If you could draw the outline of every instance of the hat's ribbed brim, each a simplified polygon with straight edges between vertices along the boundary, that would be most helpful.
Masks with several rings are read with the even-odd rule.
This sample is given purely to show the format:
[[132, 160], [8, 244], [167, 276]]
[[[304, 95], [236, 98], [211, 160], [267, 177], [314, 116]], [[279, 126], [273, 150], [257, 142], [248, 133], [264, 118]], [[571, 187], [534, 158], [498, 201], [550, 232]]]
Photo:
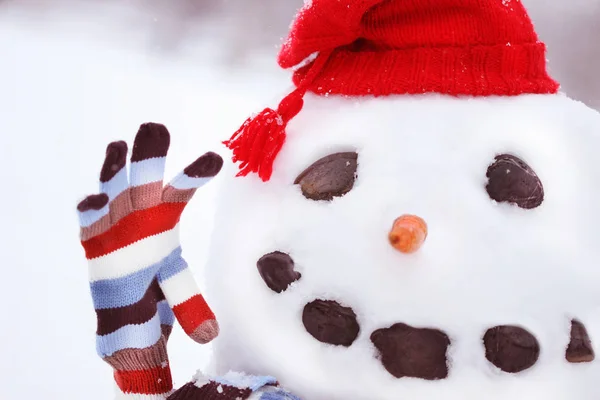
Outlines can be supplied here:
[[[510, 96], [525, 94], [550, 94], [558, 92], [559, 84], [550, 77], [546, 70], [546, 47], [542, 42], [530, 44], [507, 44], [491, 46], [421, 48], [380, 51], [364, 51], [354, 52], [343, 48], [335, 50], [320, 73], [307, 89], [318, 94], [334, 94], [354, 96], [437, 93], [451, 95], [491, 96], [495, 95]], [[310, 64], [295, 72], [294, 83], [298, 86], [310, 67]]]

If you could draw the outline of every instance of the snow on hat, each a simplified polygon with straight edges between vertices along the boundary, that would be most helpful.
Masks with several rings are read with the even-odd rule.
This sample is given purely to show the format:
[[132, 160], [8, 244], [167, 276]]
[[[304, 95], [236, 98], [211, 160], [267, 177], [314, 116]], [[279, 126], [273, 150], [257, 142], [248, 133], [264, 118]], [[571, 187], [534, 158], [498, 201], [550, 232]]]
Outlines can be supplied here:
[[521, 0], [308, 0], [300, 11], [280, 52], [277, 62], [283, 68], [299, 67], [292, 78], [297, 89], [283, 99], [276, 110], [268, 108], [244, 123], [225, 144], [233, 151], [233, 162], [240, 162], [240, 177], [254, 171], [264, 181], [270, 180], [273, 162], [284, 143], [287, 123], [302, 110], [304, 94], [308, 91], [321, 95], [369, 96], [434, 93], [450, 95], [490, 96], [494, 95], [513, 96], [524, 94], [554, 94], [560, 86], [546, 72], [546, 46], [539, 40]]

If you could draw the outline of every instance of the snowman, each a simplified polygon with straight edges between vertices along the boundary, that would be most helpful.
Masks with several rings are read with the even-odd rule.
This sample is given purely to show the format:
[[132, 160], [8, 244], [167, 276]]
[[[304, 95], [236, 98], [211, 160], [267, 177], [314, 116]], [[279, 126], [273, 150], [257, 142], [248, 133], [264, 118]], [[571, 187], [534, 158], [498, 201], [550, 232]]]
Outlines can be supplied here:
[[[301, 9], [277, 60], [283, 68], [294, 68], [294, 90], [274, 109], [267, 109], [247, 120], [226, 144], [233, 152], [233, 164], [222, 173], [222, 187], [208, 267], [206, 303], [182, 265], [147, 256], [148, 244], [138, 266], [156, 264], [155, 304], [159, 304], [156, 325], [172, 325], [168, 307], [190, 336], [203, 344], [215, 338], [212, 376], [200, 374], [170, 399], [237, 399], [280, 386], [280, 397], [265, 392], [260, 399], [297, 398], [308, 400], [483, 399], [596, 399], [599, 370], [593, 348], [600, 335], [600, 270], [596, 228], [600, 222], [600, 168], [594, 167], [600, 142], [600, 114], [558, 92], [559, 86], [546, 71], [545, 46], [539, 39], [520, 0], [312, 0]], [[195, 190], [220, 170], [219, 157], [210, 152], [163, 190], [162, 202], [188, 201]], [[97, 215], [81, 224], [93, 225], [114, 195], [82, 202], [80, 212]], [[171, 221], [145, 233], [156, 242], [165, 229], [176, 229], [181, 209], [177, 208]], [[103, 342], [105, 359], [124, 350]], [[125, 271], [91, 278], [93, 282], [124, 277]], [[87, 254], [97, 267], [107, 251]], [[164, 253], [177, 248], [179, 242], [170, 236]], [[137, 174], [138, 184], [148, 184], [150, 174]], [[174, 208], [158, 204], [160, 196], [149, 207]]]

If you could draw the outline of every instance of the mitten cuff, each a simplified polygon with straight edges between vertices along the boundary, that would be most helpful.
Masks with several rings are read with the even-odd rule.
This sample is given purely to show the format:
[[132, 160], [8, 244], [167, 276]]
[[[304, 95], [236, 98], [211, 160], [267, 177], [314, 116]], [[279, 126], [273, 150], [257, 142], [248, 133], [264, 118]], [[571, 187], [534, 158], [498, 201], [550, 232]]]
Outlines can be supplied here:
[[148, 369], [127, 371], [114, 371], [114, 378], [121, 392], [128, 394], [153, 395], [164, 395], [170, 393], [173, 387], [170, 366], [166, 365]]

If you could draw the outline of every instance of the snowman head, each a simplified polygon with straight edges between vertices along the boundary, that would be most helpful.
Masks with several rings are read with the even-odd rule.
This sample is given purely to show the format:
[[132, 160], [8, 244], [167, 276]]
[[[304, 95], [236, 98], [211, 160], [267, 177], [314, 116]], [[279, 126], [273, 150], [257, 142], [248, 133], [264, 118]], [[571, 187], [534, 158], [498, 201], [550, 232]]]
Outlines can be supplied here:
[[[581, 171], [582, 159], [592, 163], [600, 140], [590, 133], [600, 127], [599, 114], [558, 94], [558, 84], [546, 73], [545, 46], [540, 42], [520, 0], [314, 0], [301, 10], [279, 56], [280, 66], [289, 68], [304, 64], [293, 73], [296, 89], [274, 109], [267, 109], [244, 124], [227, 143], [241, 169], [226, 175], [215, 228], [208, 284], [223, 333], [214, 345], [219, 372], [231, 369], [275, 376], [305, 399], [361, 399], [442, 398], [450, 392], [468, 399], [520, 397], [506, 377], [544, 370], [543, 366], [561, 369], [563, 379], [585, 379], [587, 373], [568, 370], [567, 361], [593, 358], [583, 323], [600, 304], [596, 288], [600, 275], [591, 260], [597, 258], [590, 221], [600, 220], [588, 183], [600, 178], [598, 171]], [[525, 393], [561, 399], [557, 386], [539, 386], [540, 376], [513, 381]], [[574, 201], [573, 192], [589, 194]], [[571, 140], [576, 129], [581, 139]]]

